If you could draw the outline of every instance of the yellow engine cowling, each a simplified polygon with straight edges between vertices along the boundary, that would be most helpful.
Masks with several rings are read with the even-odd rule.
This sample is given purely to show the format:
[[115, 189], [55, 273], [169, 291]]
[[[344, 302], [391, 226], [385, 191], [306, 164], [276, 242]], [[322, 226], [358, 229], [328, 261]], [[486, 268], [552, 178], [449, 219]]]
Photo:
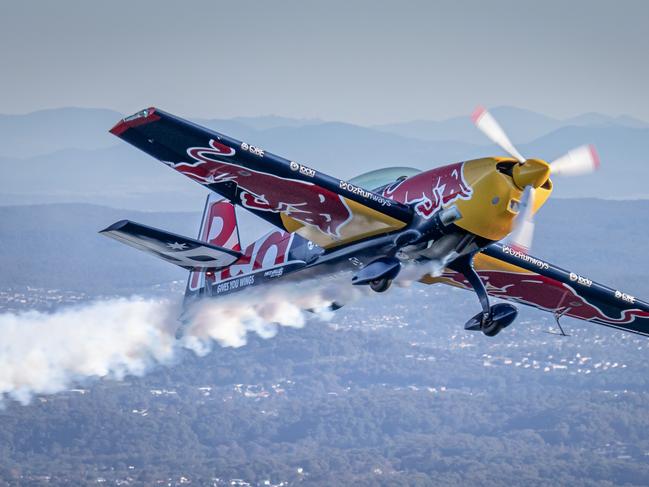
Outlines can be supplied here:
[[540, 160], [530, 160], [530, 165], [520, 166], [514, 159], [494, 157], [466, 161], [463, 166], [463, 176], [472, 190], [471, 198], [467, 199], [459, 199], [453, 203], [460, 211], [462, 218], [454, 222], [458, 227], [490, 240], [501, 240], [511, 232], [513, 221], [517, 214], [524, 186], [530, 184], [536, 187], [533, 212], [535, 213], [546, 202], [552, 191], [552, 184], [547, 163]]

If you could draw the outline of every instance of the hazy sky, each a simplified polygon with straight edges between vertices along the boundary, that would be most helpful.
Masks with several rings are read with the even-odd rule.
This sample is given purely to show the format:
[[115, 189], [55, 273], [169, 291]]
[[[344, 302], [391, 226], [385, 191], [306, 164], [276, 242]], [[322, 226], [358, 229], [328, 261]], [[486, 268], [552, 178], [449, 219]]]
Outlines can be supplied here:
[[562, 117], [591, 111], [632, 115], [649, 121], [649, 1], [391, 1], [193, 1], [16, 1], [0, 0], [0, 113], [22, 113], [44, 108], [67, 106], [106, 107], [129, 113], [153, 104], [184, 116], [209, 117], [268, 114], [341, 120], [368, 124], [419, 118], [436, 119], [469, 113], [476, 104], [520, 106]]

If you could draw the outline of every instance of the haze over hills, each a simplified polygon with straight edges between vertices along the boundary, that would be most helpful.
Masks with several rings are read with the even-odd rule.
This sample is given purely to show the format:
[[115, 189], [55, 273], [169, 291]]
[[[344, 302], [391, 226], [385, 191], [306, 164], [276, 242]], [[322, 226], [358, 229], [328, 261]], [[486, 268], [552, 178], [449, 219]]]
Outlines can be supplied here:
[[[324, 122], [324, 120], [318, 119], [300, 119], [271, 115], [265, 115], [267, 116], [249, 117], [235, 117], [229, 120], [241, 123], [241, 124], [256, 130], [261, 130], [279, 127], [295, 127], [320, 124]], [[214, 122], [218, 122], [218, 120], [211, 120]]]
[[62, 108], [42, 110], [22, 115], [10, 115], [0, 114], [0, 157], [22, 158], [51, 153], [65, 149], [94, 149], [105, 148], [115, 145], [115, 140], [107, 131], [122, 115], [116, 111], [105, 109], [67, 107]]
[[[124, 114], [109, 109], [65, 107], [54, 109], [47, 109], [25, 114], [0, 114], [0, 157], [27, 157], [50, 153], [69, 148], [88, 149], [104, 148], [120, 143], [107, 132]], [[489, 109], [505, 128], [515, 144], [525, 144], [566, 126], [598, 126], [602, 127], [617, 126], [635, 128], [649, 128], [649, 123], [629, 116], [613, 116], [597, 113], [588, 113], [565, 119], [559, 119], [529, 110], [507, 106]], [[418, 120], [370, 126], [368, 128], [406, 137], [431, 141], [453, 141], [481, 145], [489, 144], [482, 135], [472, 124], [468, 114], [441, 120]], [[182, 113], [176, 114], [224, 133], [232, 133], [243, 139], [258, 132], [278, 128], [295, 128], [340, 123], [350, 127], [354, 124], [316, 119], [299, 119], [273, 115], [247, 117], [196, 119]]]
[[201, 186], [184, 177], [180, 177], [172, 170], [125, 144], [120, 144], [104, 149], [67, 149], [26, 159], [0, 158], [0, 204], [19, 204], [80, 202], [146, 210], [160, 208], [186, 210], [201, 208], [206, 192]]
[[[112, 136], [107, 131], [122, 115], [109, 110], [65, 108], [41, 111], [25, 115], [0, 115], [0, 137], [0, 205], [46, 203], [81, 202], [144, 210], [197, 210], [200, 206], [206, 190]], [[502, 153], [472, 126], [468, 116], [436, 122], [413, 122], [376, 127], [363, 127], [345, 123], [267, 116], [250, 118], [196, 120], [201, 124], [341, 178], [348, 178], [376, 168], [394, 166], [409, 166], [425, 169], [455, 161]], [[550, 160], [583, 143], [594, 143], [602, 158], [602, 168], [598, 173], [581, 178], [555, 180], [556, 195], [560, 197], [645, 198], [649, 196], [644, 184], [649, 166], [645, 163], [649, 149], [649, 124], [629, 117], [611, 117], [599, 114], [588, 114], [562, 121], [533, 112], [509, 107], [499, 107], [493, 111], [524, 154]]]
[[[649, 128], [649, 123], [627, 116], [612, 116], [596, 113], [588, 113], [565, 119], [558, 119], [526, 109], [507, 106], [501, 106], [489, 110], [506, 129], [510, 137], [515, 144], [523, 144], [567, 126], [619, 126], [635, 128]], [[380, 130], [400, 135], [434, 141], [447, 140], [455, 140], [480, 144], [484, 144], [484, 136], [476, 130], [468, 116], [460, 116], [441, 121], [427, 120], [418, 120], [399, 123], [377, 125], [372, 127]]]
[[[312, 320], [303, 329], [279, 328], [274, 338], [264, 339], [249, 333], [247, 345], [237, 348], [212, 347], [212, 353], [199, 356], [181, 349], [172, 363], [125, 377], [79, 378], [56, 393], [38, 394], [28, 406], [7, 397], [0, 411], [0, 478], [8, 485], [274, 485], [450, 486], [573, 485], [645, 485], [649, 471], [647, 338], [571, 319], [562, 320], [569, 337], [546, 334], [554, 326], [551, 314], [521, 306], [517, 322], [495, 338], [462, 330], [462, 323], [480, 308], [474, 294], [444, 286], [414, 285], [406, 290], [395, 286], [382, 295], [374, 293], [337, 311], [328, 323]], [[32, 315], [36, 309], [55, 315], [59, 309], [76, 310], [99, 296], [140, 294], [179, 299], [187, 272], [97, 234], [97, 230], [124, 216], [193, 236], [198, 224], [199, 213], [140, 213], [89, 205], [69, 204], [0, 208], [0, 314]], [[538, 216], [534, 255], [645, 299], [649, 296], [649, 261], [638, 249], [647, 244], [649, 201], [557, 200], [551, 200]], [[21, 355], [18, 366], [28, 369], [42, 354]], [[254, 231], [245, 221], [240, 231], [244, 239], [254, 238]], [[65, 349], [68, 343], [57, 339], [54, 345]], [[74, 336], [87, 327], [71, 327]], [[102, 349], [101, 334], [94, 348]]]
[[555, 197], [594, 197], [623, 199], [648, 198], [649, 194], [644, 178], [649, 176], [649, 129], [626, 127], [616, 125], [606, 126], [598, 125], [596, 126], [576, 126], [564, 127], [520, 147], [524, 154], [539, 154], [551, 160], [565, 153], [576, 146], [589, 143], [594, 144], [602, 161], [600, 170], [595, 173], [580, 177], [555, 179]]

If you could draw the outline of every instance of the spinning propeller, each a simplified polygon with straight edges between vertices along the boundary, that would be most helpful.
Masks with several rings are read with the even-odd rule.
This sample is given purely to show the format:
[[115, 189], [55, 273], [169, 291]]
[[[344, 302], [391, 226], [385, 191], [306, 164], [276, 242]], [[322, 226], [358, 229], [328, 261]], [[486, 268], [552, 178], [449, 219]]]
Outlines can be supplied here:
[[478, 107], [472, 115], [472, 119], [477, 128], [483, 132], [489, 139], [518, 161], [512, 172], [512, 177], [516, 185], [523, 190], [519, 211], [508, 239], [511, 245], [524, 252], [529, 251], [532, 241], [534, 228], [533, 215], [535, 189], [543, 185], [550, 176], [576, 176], [590, 173], [598, 169], [600, 163], [597, 153], [592, 145], [582, 146], [572, 150], [550, 163], [537, 159], [527, 159], [515, 148], [502, 128], [492, 115], [484, 107]]

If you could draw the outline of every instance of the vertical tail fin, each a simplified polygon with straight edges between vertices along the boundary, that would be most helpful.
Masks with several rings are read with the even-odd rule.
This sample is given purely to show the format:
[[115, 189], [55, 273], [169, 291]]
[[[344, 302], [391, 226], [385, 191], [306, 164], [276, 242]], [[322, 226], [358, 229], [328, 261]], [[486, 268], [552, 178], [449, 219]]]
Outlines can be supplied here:
[[[218, 195], [211, 193], [206, 200], [200, 230], [197, 239], [217, 246], [239, 251], [241, 250], [236, 214], [234, 205], [225, 199]], [[186, 289], [185, 298], [193, 297], [200, 294], [205, 286], [205, 280], [214, 277], [202, 272], [190, 272]]]

